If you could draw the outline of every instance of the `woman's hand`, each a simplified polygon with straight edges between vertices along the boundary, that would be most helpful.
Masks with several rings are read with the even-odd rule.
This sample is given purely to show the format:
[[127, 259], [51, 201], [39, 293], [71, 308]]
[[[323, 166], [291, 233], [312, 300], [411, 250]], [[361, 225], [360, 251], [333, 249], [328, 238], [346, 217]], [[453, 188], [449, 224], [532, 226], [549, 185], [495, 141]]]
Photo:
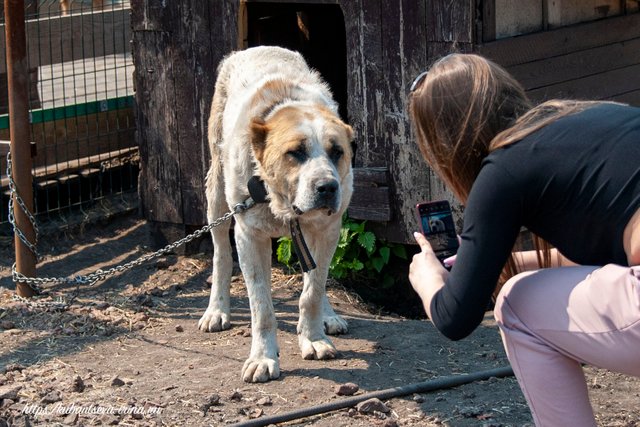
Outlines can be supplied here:
[[417, 292], [421, 299], [427, 315], [431, 318], [430, 307], [431, 301], [436, 292], [443, 287], [446, 279], [448, 275], [448, 271], [443, 267], [437, 258], [430, 244], [423, 234], [415, 232], [414, 237], [421, 248], [421, 252], [413, 256], [409, 271], [409, 279], [415, 291]]

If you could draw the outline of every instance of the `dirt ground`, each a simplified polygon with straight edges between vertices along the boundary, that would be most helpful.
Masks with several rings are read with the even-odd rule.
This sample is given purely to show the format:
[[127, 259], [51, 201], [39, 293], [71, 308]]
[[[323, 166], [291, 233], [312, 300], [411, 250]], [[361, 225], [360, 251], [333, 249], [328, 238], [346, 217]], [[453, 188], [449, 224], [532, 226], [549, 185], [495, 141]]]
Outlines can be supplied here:
[[[490, 311], [481, 327], [464, 341], [451, 342], [439, 335], [428, 320], [410, 319], [381, 311], [338, 283], [330, 282], [328, 291], [337, 311], [349, 320], [349, 334], [333, 338], [340, 357], [329, 361], [308, 361], [301, 358], [296, 339], [297, 301], [301, 287], [301, 275], [285, 275], [278, 267], [273, 270], [273, 295], [279, 326], [281, 378], [265, 384], [244, 384], [239, 374], [250, 347], [250, 321], [248, 303], [241, 275], [234, 276], [232, 290], [233, 328], [221, 333], [201, 333], [196, 324], [207, 306], [210, 253], [193, 256], [168, 255], [91, 286], [55, 286], [56, 295], [77, 296], [68, 310], [55, 311], [12, 300], [13, 286], [9, 275], [14, 251], [6, 245], [0, 249], [0, 427], [18, 425], [220, 426], [252, 421], [347, 398], [336, 393], [337, 387], [349, 383], [357, 385], [356, 395], [451, 376], [456, 376], [509, 365]], [[351, 407], [288, 422], [284, 425], [329, 427], [348, 426], [532, 426], [532, 418], [514, 377], [492, 378], [456, 387], [384, 400], [374, 411], [367, 412], [367, 407]], [[41, 251], [47, 255], [38, 270], [40, 276], [67, 276], [111, 267], [132, 260], [148, 251], [149, 226], [134, 216], [125, 216], [106, 224], [87, 227], [81, 232], [43, 240]], [[601, 426], [640, 426], [640, 380], [587, 367], [586, 373], [593, 406]]]

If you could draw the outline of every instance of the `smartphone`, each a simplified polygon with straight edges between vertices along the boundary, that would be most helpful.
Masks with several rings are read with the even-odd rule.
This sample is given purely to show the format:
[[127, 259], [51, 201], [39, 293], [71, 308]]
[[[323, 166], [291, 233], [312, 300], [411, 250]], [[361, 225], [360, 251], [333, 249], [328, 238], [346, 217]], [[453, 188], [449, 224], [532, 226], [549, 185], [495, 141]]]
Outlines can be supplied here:
[[445, 259], [456, 254], [459, 244], [456, 232], [454, 220], [450, 205], [447, 200], [440, 200], [420, 203], [416, 205], [416, 209], [420, 225], [423, 233], [430, 243], [437, 257], [441, 262]]

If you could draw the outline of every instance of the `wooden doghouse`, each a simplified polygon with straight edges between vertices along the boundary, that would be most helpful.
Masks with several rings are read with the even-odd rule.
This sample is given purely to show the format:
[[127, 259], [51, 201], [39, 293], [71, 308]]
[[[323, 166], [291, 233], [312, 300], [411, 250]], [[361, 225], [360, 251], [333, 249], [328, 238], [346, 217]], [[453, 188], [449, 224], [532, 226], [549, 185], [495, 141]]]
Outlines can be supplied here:
[[208, 166], [206, 131], [217, 63], [230, 51], [263, 44], [274, 44], [298, 50], [326, 77], [341, 107], [341, 114], [355, 129], [357, 138], [355, 194], [348, 214], [353, 218], [370, 220], [380, 237], [396, 242], [412, 242], [411, 232], [417, 228], [413, 207], [418, 201], [452, 197], [422, 160], [414, 142], [406, 111], [407, 90], [415, 76], [438, 58], [450, 52], [478, 52], [503, 65], [523, 83], [531, 97], [537, 101], [553, 97], [569, 97], [618, 100], [640, 105], [640, 17], [637, 0], [488, 0], [269, 0], [191, 0], [166, 2], [131, 0], [137, 111], [137, 132], [142, 164], [140, 191], [144, 216], [165, 233], [172, 229], [181, 234], [205, 223], [204, 179]]

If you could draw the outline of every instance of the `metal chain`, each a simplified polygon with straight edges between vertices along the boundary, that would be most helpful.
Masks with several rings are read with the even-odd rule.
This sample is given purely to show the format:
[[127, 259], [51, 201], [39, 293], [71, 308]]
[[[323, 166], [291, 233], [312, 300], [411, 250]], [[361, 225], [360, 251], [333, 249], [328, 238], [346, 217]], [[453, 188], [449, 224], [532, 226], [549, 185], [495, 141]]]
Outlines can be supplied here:
[[143, 255], [137, 259], [106, 270], [99, 269], [92, 273], [85, 275], [79, 275], [65, 278], [45, 277], [40, 277], [36, 278], [24, 276], [13, 268], [12, 273], [13, 280], [25, 283], [31, 286], [36, 286], [44, 284], [92, 284], [114, 275], [131, 269], [153, 259], [168, 253], [180, 246], [192, 241], [200, 236], [230, 219], [235, 215], [243, 212], [254, 206], [254, 201], [250, 198], [241, 203], [235, 205], [233, 209], [214, 221], [191, 234], [155, 252]]
[[[62, 278], [56, 277], [28, 277], [16, 271], [16, 264], [12, 264], [12, 277], [13, 281], [27, 284], [36, 294], [41, 295], [45, 293], [40, 285], [47, 284], [74, 284], [78, 286], [85, 284], [92, 284], [114, 275], [131, 269], [153, 259], [168, 253], [180, 246], [190, 242], [208, 232], [212, 229], [229, 220], [235, 215], [243, 212], [253, 207], [255, 203], [253, 199], [249, 197], [242, 203], [236, 204], [232, 210], [193, 233], [155, 252], [143, 255], [137, 259], [111, 268], [105, 271], [99, 269], [89, 274]], [[17, 226], [13, 213], [12, 199], [15, 199], [30, 221], [34, 229], [37, 243], [38, 230], [35, 218], [19, 195], [11, 174], [11, 163], [10, 154], [7, 154], [7, 172], [9, 179], [10, 191], [11, 195], [9, 205], [9, 220], [14, 232], [27, 247], [36, 255], [36, 259], [40, 260], [35, 243], [31, 243]], [[16, 296], [17, 299], [35, 306], [62, 309], [66, 308], [71, 303], [63, 301], [40, 303]], [[78, 288], [72, 299], [76, 297]]]
[[[11, 156], [10, 151], [7, 155], [7, 174], [9, 182], [10, 196], [8, 210], [8, 220], [12, 227], [14, 232], [36, 257], [36, 262], [40, 261], [40, 256], [37, 250], [37, 240], [39, 231], [37, 225], [35, 217], [28, 209], [23, 199], [20, 195], [14, 180], [13, 181]], [[30, 242], [21, 229], [18, 228], [15, 221], [13, 201], [15, 200], [30, 222], [33, 228], [35, 236], [35, 242]]]

